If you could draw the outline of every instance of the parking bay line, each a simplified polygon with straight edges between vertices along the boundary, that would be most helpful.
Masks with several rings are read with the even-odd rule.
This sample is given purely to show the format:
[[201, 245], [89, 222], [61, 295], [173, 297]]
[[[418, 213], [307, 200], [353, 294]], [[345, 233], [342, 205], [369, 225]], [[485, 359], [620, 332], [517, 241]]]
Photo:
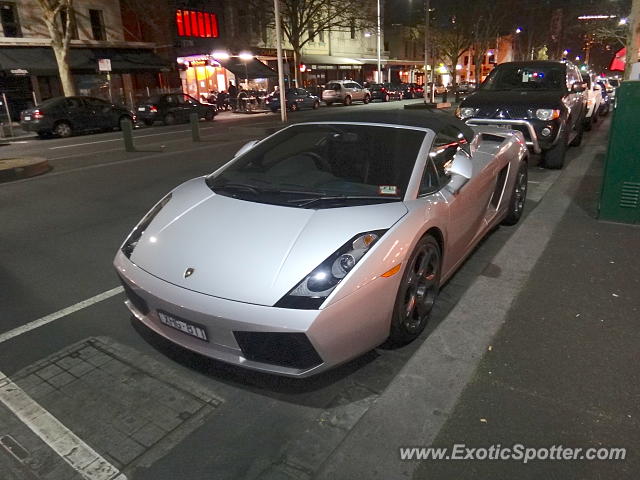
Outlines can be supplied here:
[[[11, 330], [0, 335], [0, 344], [6, 341], [52, 322], [107, 299], [123, 292], [123, 288], [119, 286], [87, 299], [48, 315]], [[2, 379], [2, 375], [0, 371], [0, 379]]]
[[[98, 141], [87, 142], [75, 144], [50, 147], [48, 148], [51, 150], [70, 148], [89, 145], [119, 141], [122, 141], [122, 138], [114, 138], [116, 139], [96, 140]], [[138, 135], [134, 136], [134, 140], [141, 138], [152, 137], [154, 136], [167, 135], [175, 133], [184, 133], [191, 132], [191, 130], [177, 130], [179, 131], [162, 132], [144, 135]], [[200, 130], [206, 130], [211, 129], [217, 127], [200, 127]]]
[[6, 407], [32, 431], [86, 480], [127, 480], [126, 476], [71, 431], [27, 394], [4, 374], [0, 370], [0, 401]]

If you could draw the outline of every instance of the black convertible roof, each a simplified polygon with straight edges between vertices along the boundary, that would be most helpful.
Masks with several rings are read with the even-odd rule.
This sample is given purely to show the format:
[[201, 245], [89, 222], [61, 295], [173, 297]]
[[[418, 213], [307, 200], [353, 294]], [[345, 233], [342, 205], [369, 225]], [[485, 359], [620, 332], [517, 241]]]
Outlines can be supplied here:
[[[340, 122], [377, 123], [409, 126], [414, 127], [426, 128], [438, 133], [448, 126], [453, 126], [460, 130], [468, 141], [471, 142], [474, 136], [473, 130], [463, 122], [458, 119], [450, 113], [426, 108], [422, 109], [406, 109], [378, 110], [366, 109], [357, 111], [357, 107], [348, 107], [353, 108], [352, 112], [344, 113], [343, 111], [331, 119]], [[331, 121], [325, 117], [318, 121]]]

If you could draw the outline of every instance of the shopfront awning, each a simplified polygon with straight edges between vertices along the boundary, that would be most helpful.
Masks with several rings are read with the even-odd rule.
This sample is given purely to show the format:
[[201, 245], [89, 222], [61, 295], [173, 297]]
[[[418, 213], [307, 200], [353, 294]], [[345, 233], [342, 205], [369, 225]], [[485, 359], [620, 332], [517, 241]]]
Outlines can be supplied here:
[[237, 77], [244, 79], [248, 78], [250, 79], [274, 77], [277, 77], [278, 73], [260, 61], [254, 58], [250, 60], [243, 60], [237, 57], [231, 57], [228, 59], [215, 59], [219, 64], [231, 72]]
[[[171, 65], [148, 49], [108, 48], [81, 48], [71, 47], [68, 59], [71, 71], [75, 73], [96, 73], [98, 69], [98, 59], [111, 59], [112, 73], [128, 73], [168, 71]], [[25, 75], [58, 75], [58, 68], [52, 48], [48, 47], [31, 47], [20, 46], [16, 47], [0, 47], [0, 71], [8, 74]]]
[[365, 63], [357, 59], [352, 58], [335, 56], [329, 55], [308, 55], [306, 54], [302, 56], [302, 61], [306, 64], [333, 65], [361, 65]]

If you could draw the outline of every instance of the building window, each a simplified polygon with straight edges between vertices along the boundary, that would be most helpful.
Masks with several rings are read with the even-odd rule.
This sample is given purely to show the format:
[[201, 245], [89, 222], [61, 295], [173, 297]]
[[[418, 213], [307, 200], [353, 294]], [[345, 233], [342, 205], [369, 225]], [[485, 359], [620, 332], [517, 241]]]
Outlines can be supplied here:
[[106, 40], [106, 35], [103, 14], [101, 10], [90, 9], [89, 14], [93, 39], [95, 40], [102, 41]]
[[[77, 25], [75, 19], [75, 12], [72, 10], [70, 10], [71, 14], [71, 23], [70, 21], [71, 32], [70, 39], [79, 39], [78, 34]], [[66, 30], [68, 10], [60, 10], [60, 19], [64, 35], [66, 34]]]
[[350, 32], [350, 37], [351, 39], [355, 39], [356, 37], [356, 30], [355, 21], [353, 20], [351, 21]]
[[190, 10], [176, 10], [176, 26], [178, 36], [187, 37], [215, 38], [219, 37], [217, 18], [214, 13]]
[[0, 2], [0, 19], [3, 30], [3, 35], [6, 37], [22, 37], [16, 7], [15, 3], [4, 2]]
[[309, 40], [310, 42], [314, 42], [315, 38], [314, 34], [313, 23], [308, 29], [308, 34]]

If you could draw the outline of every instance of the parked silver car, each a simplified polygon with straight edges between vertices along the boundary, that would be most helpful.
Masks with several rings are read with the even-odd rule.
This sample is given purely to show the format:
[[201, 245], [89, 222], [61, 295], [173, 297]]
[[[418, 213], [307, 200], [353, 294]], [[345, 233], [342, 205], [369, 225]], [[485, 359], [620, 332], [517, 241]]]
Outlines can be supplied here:
[[135, 318], [170, 341], [204, 355], [244, 367], [296, 377], [312, 375], [352, 359], [388, 340], [399, 345], [414, 340], [425, 328], [441, 286], [489, 231], [501, 223], [513, 225], [521, 218], [527, 190], [527, 148], [521, 132], [488, 126], [470, 128], [453, 117], [416, 111], [359, 111], [332, 121], [293, 124], [259, 142], [248, 142], [234, 159], [210, 175], [192, 179], [174, 189], [149, 211], [121, 245], [114, 262], [128, 298], [126, 304]]
[[336, 80], [328, 83], [322, 93], [322, 100], [329, 106], [335, 103], [342, 103], [345, 105], [350, 105], [355, 101], [361, 101], [365, 104], [369, 103], [371, 99], [371, 92], [356, 82], [349, 80]]

